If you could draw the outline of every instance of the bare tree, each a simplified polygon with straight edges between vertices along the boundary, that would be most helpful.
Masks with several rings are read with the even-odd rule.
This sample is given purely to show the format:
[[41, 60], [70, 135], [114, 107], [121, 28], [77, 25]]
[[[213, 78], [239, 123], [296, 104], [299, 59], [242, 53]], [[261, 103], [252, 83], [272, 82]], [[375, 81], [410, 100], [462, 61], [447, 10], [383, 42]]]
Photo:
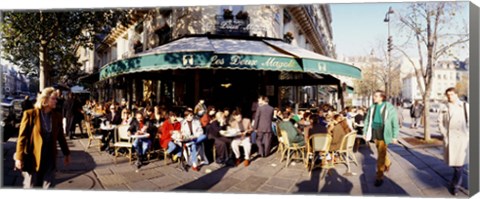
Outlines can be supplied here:
[[373, 62], [368, 65], [363, 67], [362, 68], [362, 79], [354, 81], [355, 92], [364, 100], [365, 98], [370, 99], [371, 96], [373, 96], [374, 91], [378, 89], [382, 88], [382, 82], [383, 84], [382, 78], [384, 77], [383, 74], [377, 72], [381, 67], [376, 65], [378, 64]]
[[460, 81], [458, 81], [455, 87], [456, 87], [457, 91], [459, 96], [464, 97], [468, 96], [469, 80], [469, 76], [467, 74], [463, 74], [461, 77]]
[[[432, 80], [433, 70], [440, 58], [445, 57], [452, 56], [450, 51], [454, 48], [465, 43], [469, 40], [468, 26], [466, 23], [464, 28], [452, 28], [459, 24], [453, 19], [457, 13], [465, 4], [453, 2], [421, 2], [413, 3], [408, 6], [407, 12], [402, 13], [400, 17], [401, 27], [401, 31], [406, 31], [413, 39], [406, 42], [412, 42], [417, 46], [418, 56], [410, 56], [407, 51], [397, 46], [395, 49], [402, 53], [414, 67], [417, 66], [414, 70], [422, 97], [424, 104], [424, 110], [429, 110], [430, 103], [429, 102], [432, 86]], [[427, 118], [428, 114], [424, 114], [424, 139], [430, 142], [429, 121]], [[418, 58], [418, 64], [413, 60]]]

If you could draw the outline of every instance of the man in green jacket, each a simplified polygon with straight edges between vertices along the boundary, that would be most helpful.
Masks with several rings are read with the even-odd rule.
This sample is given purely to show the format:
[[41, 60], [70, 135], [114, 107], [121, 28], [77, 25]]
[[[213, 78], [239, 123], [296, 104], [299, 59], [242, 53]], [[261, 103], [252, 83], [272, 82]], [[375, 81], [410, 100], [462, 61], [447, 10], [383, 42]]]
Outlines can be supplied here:
[[380, 186], [383, 184], [383, 180], [384, 172], [388, 172], [391, 165], [391, 163], [387, 155], [388, 144], [393, 143], [397, 143], [397, 138], [399, 130], [399, 125], [397, 113], [396, 108], [391, 104], [386, 101], [386, 96], [384, 92], [380, 90], [376, 90], [373, 97], [374, 104], [369, 108], [365, 119], [363, 132], [364, 136], [367, 141], [374, 140], [375, 142], [378, 154], [377, 165], [377, 172], [376, 177], [375, 186]]

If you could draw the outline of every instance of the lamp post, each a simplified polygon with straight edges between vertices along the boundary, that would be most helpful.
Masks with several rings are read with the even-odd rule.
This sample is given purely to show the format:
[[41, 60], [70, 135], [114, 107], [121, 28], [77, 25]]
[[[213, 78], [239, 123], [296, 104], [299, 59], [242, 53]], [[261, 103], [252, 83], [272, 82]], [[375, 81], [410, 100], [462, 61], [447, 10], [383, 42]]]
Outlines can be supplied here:
[[385, 83], [385, 92], [388, 98], [390, 95], [389, 90], [390, 92], [389, 86], [391, 85], [389, 84], [390, 78], [391, 58], [391, 53], [393, 45], [392, 44], [392, 37], [390, 34], [390, 14], [393, 14], [394, 12], [394, 11], [391, 6], [389, 8], [385, 16], [384, 22], [388, 23], [387, 24], [388, 29], [387, 46], [387, 70], [386, 75], [387, 77]]

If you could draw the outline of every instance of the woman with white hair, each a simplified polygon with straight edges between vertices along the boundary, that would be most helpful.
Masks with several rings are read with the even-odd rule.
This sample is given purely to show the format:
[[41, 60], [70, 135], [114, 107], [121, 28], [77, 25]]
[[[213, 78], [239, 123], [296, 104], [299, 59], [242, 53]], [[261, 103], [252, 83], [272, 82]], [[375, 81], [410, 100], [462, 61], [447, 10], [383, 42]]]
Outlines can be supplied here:
[[16, 151], [14, 156], [16, 169], [21, 170], [24, 178], [24, 188], [40, 187], [49, 188], [54, 186], [54, 181], [56, 165], [57, 140], [64, 155], [64, 161], [65, 165], [69, 164], [70, 158], [70, 152], [64, 134], [62, 123], [62, 115], [55, 110], [57, 102], [57, 97], [52, 86], [44, 89], [38, 97], [34, 109], [25, 111], [20, 125]]

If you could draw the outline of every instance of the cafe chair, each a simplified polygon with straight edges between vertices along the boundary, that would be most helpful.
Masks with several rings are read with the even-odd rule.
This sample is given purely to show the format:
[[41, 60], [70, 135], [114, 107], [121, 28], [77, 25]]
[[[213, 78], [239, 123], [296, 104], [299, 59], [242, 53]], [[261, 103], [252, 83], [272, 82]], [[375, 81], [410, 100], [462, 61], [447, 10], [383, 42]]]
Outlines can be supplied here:
[[282, 162], [284, 160], [286, 151], [285, 148], [286, 150], [285, 144], [282, 137], [281, 133], [279, 133], [277, 132], [281, 132], [281, 130], [278, 124], [276, 125], [277, 133], [277, 138], [278, 140], [277, 153], [281, 154], [280, 155], [280, 161]]
[[338, 150], [337, 151], [341, 160], [336, 163], [346, 163], [347, 165], [347, 167], [349, 167], [349, 163], [352, 159], [356, 166], [358, 166], [358, 164], [355, 156], [353, 150], [356, 138], [356, 136], [357, 136], [355, 131], [353, 131], [344, 136], [341, 143], [340, 149]]
[[129, 126], [130, 125], [121, 125], [117, 127], [117, 129], [114, 134], [115, 135], [114, 151], [115, 149], [115, 156], [114, 160], [115, 164], [118, 156], [118, 150], [121, 148], [126, 148], [128, 149], [128, 153], [129, 163], [131, 163], [132, 159], [132, 139], [130, 138], [128, 130]]
[[89, 149], [92, 144], [92, 142], [97, 141], [96, 143], [98, 144], [94, 145], [92, 146], [98, 146], [99, 150], [101, 150], [102, 142], [102, 135], [95, 135], [93, 132], [93, 127], [91, 123], [86, 121], [84, 123], [86, 131], [87, 131], [88, 137], [88, 142], [87, 146], [85, 150]]
[[[283, 139], [284, 145], [286, 152], [286, 159], [287, 157], [286, 163], [286, 167], [288, 167], [288, 166], [292, 160], [302, 160], [302, 162], [305, 162], [305, 152], [306, 146], [300, 146], [296, 143], [291, 143], [289, 142], [287, 132], [284, 130], [282, 130], [280, 131]], [[296, 158], [293, 158], [294, 153], [296, 156]]]
[[[322, 170], [326, 172], [327, 171], [332, 168], [334, 168], [332, 164], [327, 163], [327, 156], [329, 153], [330, 144], [332, 139], [331, 135], [321, 133], [323, 134], [315, 134], [311, 135], [308, 142], [307, 143], [308, 153], [307, 157], [311, 157], [311, 162], [309, 165], [309, 175], [311, 176], [313, 169], [318, 168], [322, 168]], [[317, 158], [320, 158], [322, 162], [320, 165], [314, 163]]]

